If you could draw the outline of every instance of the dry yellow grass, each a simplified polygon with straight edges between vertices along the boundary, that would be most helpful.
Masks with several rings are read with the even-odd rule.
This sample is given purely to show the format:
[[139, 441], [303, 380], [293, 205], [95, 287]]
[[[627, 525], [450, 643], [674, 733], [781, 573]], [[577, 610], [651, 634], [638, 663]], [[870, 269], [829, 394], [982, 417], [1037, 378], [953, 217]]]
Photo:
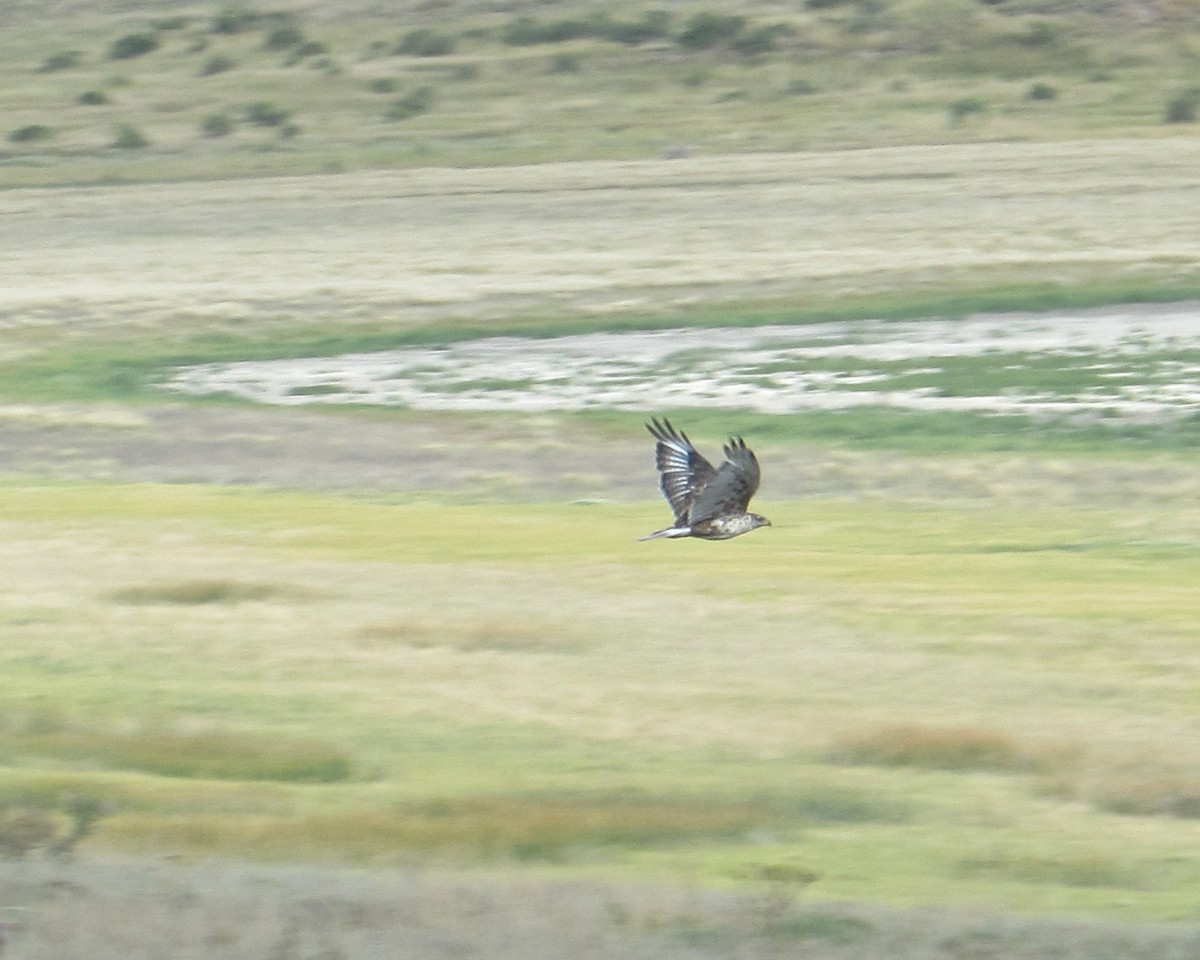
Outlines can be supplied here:
[[4, 357], [12, 358], [34, 344], [136, 338], [144, 346], [207, 332], [278, 337], [353, 326], [412, 326], [435, 318], [689, 309], [720, 301], [792, 298], [833, 303], [845, 295], [1050, 281], [1068, 286], [1109, 281], [1179, 282], [1193, 279], [1200, 254], [1200, 216], [1190, 198], [1198, 151], [1195, 139], [1180, 139], [930, 146], [827, 153], [699, 158], [671, 162], [585, 163], [483, 170], [433, 170], [242, 181], [9, 191], [0, 196], [0, 310], [5, 318]]

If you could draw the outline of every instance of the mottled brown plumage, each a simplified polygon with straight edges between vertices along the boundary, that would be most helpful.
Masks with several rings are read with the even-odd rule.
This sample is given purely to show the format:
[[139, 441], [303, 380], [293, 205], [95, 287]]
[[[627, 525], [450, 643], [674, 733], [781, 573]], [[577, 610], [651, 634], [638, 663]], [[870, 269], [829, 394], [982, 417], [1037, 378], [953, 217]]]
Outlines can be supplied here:
[[653, 419], [647, 428], [656, 441], [656, 465], [660, 474], [660, 487], [675, 515], [674, 525], [640, 539], [693, 537], [714, 540], [730, 539], [770, 523], [765, 517], [747, 511], [749, 502], [759, 486], [760, 470], [756, 457], [740, 437], [731, 438], [723, 449], [725, 460], [717, 470], [698, 452], [685, 433], [676, 430], [667, 419]]

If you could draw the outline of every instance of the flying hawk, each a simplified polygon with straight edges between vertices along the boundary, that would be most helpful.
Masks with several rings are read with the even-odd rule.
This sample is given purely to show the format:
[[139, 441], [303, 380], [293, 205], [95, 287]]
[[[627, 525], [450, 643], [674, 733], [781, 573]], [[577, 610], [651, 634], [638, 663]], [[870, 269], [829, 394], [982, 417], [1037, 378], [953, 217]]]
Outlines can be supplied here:
[[759, 486], [760, 470], [756, 457], [740, 437], [731, 438], [723, 448], [725, 460], [717, 470], [697, 451], [685, 433], [678, 431], [664, 418], [661, 424], [656, 418], [646, 427], [656, 440], [656, 464], [660, 474], [660, 488], [675, 514], [674, 525], [640, 539], [697, 537], [712, 540], [730, 539], [771, 523], [765, 517], [747, 511], [748, 503]]

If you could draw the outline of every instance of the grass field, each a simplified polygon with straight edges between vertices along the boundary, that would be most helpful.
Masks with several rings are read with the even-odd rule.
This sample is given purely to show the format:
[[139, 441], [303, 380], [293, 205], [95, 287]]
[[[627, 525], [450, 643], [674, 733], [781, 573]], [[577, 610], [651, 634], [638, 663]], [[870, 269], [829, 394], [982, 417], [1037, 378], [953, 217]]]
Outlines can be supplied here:
[[405, 863], [414, 855], [523, 861], [563, 875], [686, 876], [705, 884], [739, 883], [779, 864], [803, 865], [812, 896], [909, 904], [954, 903], [1126, 918], [1194, 919], [1195, 862], [1186, 831], [1197, 797], [1192, 639], [1199, 514], [1180, 503], [1050, 509], [827, 500], [771, 503], [776, 530], [718, 551], [703, 543], [668, 551], [629, 542], [660, 519], [658, 507], [396, 503], [214, 488], [51, 484], [6, 488], [5, 795], [53, 804], [83, 794], [106, 805], [96, 842], [149, 852]]
[[[883, 2], [747, 4], [702, 47], [696, 9], [490, 7], [455, 1], [382, 17], [373, 6], [281, 3], [268, 12], [181, 5], [169, 15], [119, 3], [9, 6], [0, 20], [0, 539], [0, 951], [24, 958], [128, 956], [130, 948], [200, 957], [544, 956], [611, 957], [1186, 957], [1195, 955], [1200, 849], [1197, 651], [1200, 508], [1190, 302], [1200, 299], [1199, 149], [1184, 111], [1193, 100], [1195, 4]], [[907, 391], [945, 404], [773, 411], [736, 400], [700, 408], [683, 393], [575, 409], [524, 410], [510, 398], [554, 378], [566, 335], [705, 331], [713, 339], [776, 324], [823, 332], [826, 354], [777, 345], [723, 364], [714, 347], [621, 358], [621, 340], [589, 340], [633, 396], [674, 376], [778, 390]], [[730, 432], [744, 433], [765, 464], [758, 508], [775, 526], [726, 544], [635, 542], [666, 522], [642, 420], [667, 414], [712, 453]], [[318, 365], [277, 407], [164, 389], [193, 365], [301, 358]], [[1115, 342], [1041, 349], [963, 340], [961, 317], [1019, 331], [1034, 312], [1102, 326], [1125, 303], [1141, 325]], [[341, 404], [348, 354], [410, 350], [374, 377], [472, 399], [475, 410]], [[913, 321], [954, 341], [933, 359], [857, 354], [919, 336]], [[1096, 401], [1084, 412], [1023, 409], [1030, 399]], [[555, 383], [586, 391], [588, 371], [564, 366]]]

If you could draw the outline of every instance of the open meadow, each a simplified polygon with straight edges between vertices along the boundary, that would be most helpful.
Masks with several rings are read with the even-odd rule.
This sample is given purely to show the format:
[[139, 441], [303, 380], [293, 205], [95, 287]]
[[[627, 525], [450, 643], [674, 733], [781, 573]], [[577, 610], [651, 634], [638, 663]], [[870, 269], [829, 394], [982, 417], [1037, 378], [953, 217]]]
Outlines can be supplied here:
[[[285, 958], [1186, 958], [1200, 951], [1200, 391], [1200, 141], [1161, 113], [1193, 61], [1191, 4], [959, 4], [940, 45], [919, 40], [930, 4], [896, 2], [755, 6], [712, 47], [689, 47], [692, 11], [613, 10], [615, 22], [668, 32], [627, 43], [603, 17], [566, 38], [518, 41], [584, 10], [445, 4], [406, 12], [285, 3], [269, 15], [184, 5], [170, 18], [117, 3], [8, 10], [0, 101], [10, 134], [0, 172], [0, 957], [23, 960], [124, 957]], [[666, 523], [644, 420], [667, 414], [709, 454], [740, 432], [764, 463], [756, 505], [774, 526], [728, 543], [635, 541]], [[385, 22], [402, 45], [453, 41], [438, 55], [371, 46]], [[285, 102], [291, 114], [270, 125], [237, 104]], [[435, 93], [398, 108], [420, 73], [438, 76]], [[114, 123], [146, 136], [139, 146], [104, 142]], [[116, 57], [121, 37], [149, 32], [153, 46]]]

